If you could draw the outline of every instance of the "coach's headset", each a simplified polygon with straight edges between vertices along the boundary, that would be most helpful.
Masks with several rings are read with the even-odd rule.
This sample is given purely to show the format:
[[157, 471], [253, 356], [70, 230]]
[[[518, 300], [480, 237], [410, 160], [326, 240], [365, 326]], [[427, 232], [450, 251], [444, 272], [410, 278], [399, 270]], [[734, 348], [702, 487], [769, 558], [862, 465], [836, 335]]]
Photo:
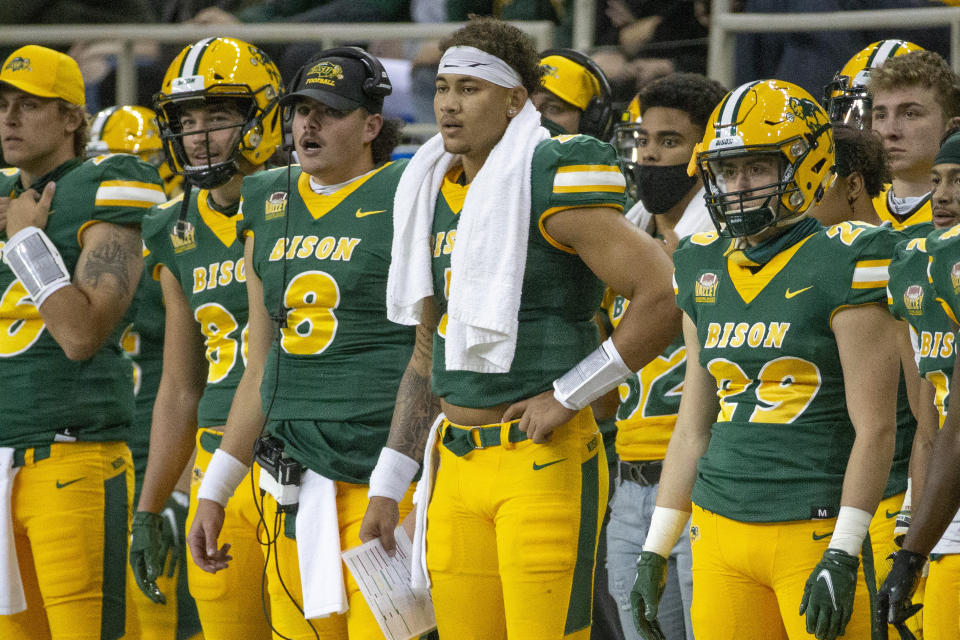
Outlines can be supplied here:
[[565, 58], [582, 67], [597, 80], [601, 95], [591, 97], [581, 116], [580, 123], [580, 132], [608, 142], [611, 138], [616, 115], [612, 103], [612, 90], [606, 75], [592, 59], [576, 50], [567, 48], [556, 48], [543, 51], [540, 55], [541, 60], [549, 56], [557, 56]]
[[[287, 95], [294, 93], [298, 88], [304, 76], [312, 67], [316, 63], [326, 58], [333, 57], [351, 58], [361, 62], [366, 73], [366, 77], [361, 86], [364, 96], [369, 99], [382, 101], [386, 96], [391, 94], [393, 89], [392, 84], [383, 65], [379, 59], [363, 49], [355, 46], [343, 46], [325, 50], [313, 56], [299, 68], [297, 72], [287, 86]], [[292, 133], [293, 107], [295, 100], [281, 103], [283, 130], [283, 147], [285, 151], [292, 152], [294, 148]]]

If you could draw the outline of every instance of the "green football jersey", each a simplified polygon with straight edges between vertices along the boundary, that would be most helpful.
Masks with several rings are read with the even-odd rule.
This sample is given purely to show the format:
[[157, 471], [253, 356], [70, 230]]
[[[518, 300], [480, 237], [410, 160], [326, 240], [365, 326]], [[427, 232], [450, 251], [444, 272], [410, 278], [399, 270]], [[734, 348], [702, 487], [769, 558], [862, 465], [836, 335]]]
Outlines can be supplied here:
[[[908, 323], [920, 375], [926, 378], [936, 388], [935, 401], [942, 425], [948, 404], [949, 382], [953, 370], [955, 354], [954, 346], [955, 338], [950, 318], [937, 298], [935, 289], [928, 276], [930, 257], [926, 250], [926, 238], [920, 237], [902, 242], [898, 245], [889, 269], [888, 304], [892, 315]], [[933, 230], [932, 223], [918, 225]]]
[[[70, 436], [83, 440], [124, 440], [133, 416], [133, 396], [129, 364], [125, 360], [119, 345], [120, 325], [92, 358], [84, 361], [71, 361], [47, 330], [38, 309], [29, 298], [24, 287], [5, 263], [0, 263], [0, 386], [4, 389], [0, 406], [0, 446], [23, 448], [51, 444], [59, 431], [69, 430]], [[81, 162], [71, 161], [75, 166], [56, 179], [57, 186], [45, 232], [58, 249], [69, 272], [73, 273], [81, 252], [80, 238], [85, 228], [100, 221], [123, 225], [139, 225], [146, 208], [164, 200], [160, 178], [154, 168], [131, 155], [110, 155]], [[20, 178], [18, 170], [0, 171], [0, 194], [11, 197]], [[0, 252], [7, 237], [3, 231], [0, 235]]]
[[708, 450], [700, 460], [692, 500], [701, 507], [738, 521], [775, 522], [834, 517], [839, 510], [843, 478], [855, 433], [846, 408], [843, 373], [830, 319], [845, 307], [885, 301], [888, 264], [899, 235], [885, 228], [849, 222], [816, 231], [779, 253], [755, 272], [732, 249], [732, 240], [718, 237], [715, 232], [700, 233], [683, 240], [674, 255], [678, 306], [696, 323], [701, 348], [699, 362], [717, 381], [720, 410], [712, 429]]
[[235, 390], [245, 368], [248, 314], [243, 246], [236, 233], [237, 215], [225, 215], [208, 204], [209, 190], [191, 190], [186, 219], [190, 226], [182, 239], [173, 231], [181, 209], [182, 196], [153, 208], [144, 221], [144, 241], [148, 250], [147, 267], [154, 278], [159, 279], [159, 266], [166, 267], [179, 283], [204, 339], [208, 369], [206, 385], [198, 406], [198, 424], [201, 428], [225, 425]]
[[135, 418], [127, 439], [127, 444], [131, 451], [135, 474], [135, 504], [140, 492], [146, 467], [153, 407], [161, 378], [165, 315], [160, 285], [145, 268], [131, 306], [132, 322], [127, 323], [120, 339], [121, 347], [131, 363], [135, 398]]
[[[951, 228], [934, 230], [925, 239], [925, 248], [929, 257], [928, 270], [928, 279], [933, 287], [939, 307], [949, 319], [951, 329], [957, 324], [958, 312], [960, 308], [960, 224]], [[944, 383], [949, 392], [949, 377]], [[951, 335], [955, 343], [956, 333]], [[941, 340], [941, 351], [943, 348], [943, 340]], [[945, 373], [952, 373], [952, 369]], [[944, 405], [948, 404], [945, 398]], [[921, 353], [923, 347], [921, 342]]]
[[[618, 387], [620, 402], [616, 416], [616, 450], [620, 459], [629, 461], [652, 460], [661, 460], [665, 458], [666, 450], [673, 432], [680, 403], [686, 366], [686, 347], [681, 334], [662, 353], [636, 373], [631, 374]], [[628, 300], [608, 289], [604, 297], [603, 308], [612, 326], [617, 327], [629, 304]]]
[[603, 294], [603, 285], [571, 248], [562, 245], [548, 235], [542, 226], [545, 218], [564, 209], [595, 207], [623, 209], [625, 185], [613, 147], [588, 136], [568, 135], [543, 141], [536, 147], [531, 164], [531, 206], [528, 244], [518, 319], [519, 325], [514, 358], [509, 372], [500, 374], [489, 374], [460, 370], [447, 370], [445, 364], [445, 341], [446, 315], [449, 290], [457, 284], [449, 282], [452, 252], [460, 213], [469, 185], [460, 185], [462, 169], [456, 168], [447, 174], [438, 197], [432, 233], [433, 257], [432, 269], [434, 294], [441, 317], [434, 339], [433, 360], [433, 392], [452, 404], [471, 408], [489, 407], [530, 397], [551, 388], [553, 382], [599, 345], [599, 332], [593, 320]]
[[254, 236], [253, 272], [262, 280], [265, 308], [275, 316], [286, 310], [286, 326], [281, 327], [267, 360], [261, 388], [261, 402], [268, 419], [268, 431], [283, 440], [286, 453], [326, 478], [353, 483], [366, 483], [387, 437], [399, 383], [411, 355], [416, 328], [392, 323], [386, 317], [386, 286], [393, 234], [393, 197], [406, 161], [387, 164], [327, 194], [318, 194], [310, 187], [310, 177], [297, 166], [273, 170], [244, 179], [240, 234]]

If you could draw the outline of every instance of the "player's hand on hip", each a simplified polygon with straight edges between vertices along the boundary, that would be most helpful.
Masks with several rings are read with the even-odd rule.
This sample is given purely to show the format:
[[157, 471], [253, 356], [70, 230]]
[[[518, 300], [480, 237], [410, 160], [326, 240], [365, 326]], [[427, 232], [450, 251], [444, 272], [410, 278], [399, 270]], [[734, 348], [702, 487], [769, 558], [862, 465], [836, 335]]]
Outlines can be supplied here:
[[393, 556], [396, 546], [394, 532], [399, 520], [399, 510], [398, 503], [393, 499], [382, 496], [374, 496], [369, 499], [369, 503], [363, 518], [359, 535], [361, 541], [366, 542], [373, 539], [380, 538], [383, 546], [389, 555]]
[[650, 551], [642, 551], [637, 564], [637, 575], [630, 596], [632, 615], [637, 632], [643, 640], [664, 640], [665, 637], [657, 619], [659, 603], [666, 585], [667, 569], [667, 560], [658, 554]]
[[535, 443], [541, 444], [548, 442], [553, 431], [573, 418], [577, 412], [562, 405], [555, 399], [553, 389], [510, 405], [505, 411], [500, 422], [506, 422], [519, 418], [518, 428], [528, 436]]
[[137, 511], [133, 518], [129, 559], [137, 585], [149, 599], [156, 603], [166, 604], [166, 598], [157, 585], [155, 580], [162, 574], [165, 559], [171, 544], [164, 531], [163, 519], [161, 515], [144, 511]]
[[904, 631], [908, 631], [904, 621], [914, 615], [922, 608], [923, 604], [912, 604], [911, 598], [916, 588], [926, 561], [926, 556], [900, 548], [893, 556], [893, 565], [877, 594], [876, 622], [882, 625], [889, 623], [895, 625], [902, 637], [909, 638], [913, 635], [904, 635]]
[[233, 557], [227, 554], [230, 548], [229, 543], [218, 548], [218, 538], [223, 526], [225, 512], [223, 506], [211, 500], [200, 498], [198, 502], [196, 511], [190, 531], [187, 537], [187, 544], [194, 560], [198, 567], [207, 572], [214, 573], [227, 567], [229, 562]]
[[800, 616], [806, 614], [806, 630], [820, 640], [830, 640], [843, 635], [852, 613], [859, 563], [859, 558], [838, 549], [828, 548], [806, 581], [799, 611]]
[[50, 212], [50, 206], [57, 186], [53, 181], [46, 185], [40, 195], [34, 189], [29, 189], [16, 198], [11, 198], [6, 210], [6, 226], [7, 236], [11, 237], [24, 228], [30, 226], [45, 229]]

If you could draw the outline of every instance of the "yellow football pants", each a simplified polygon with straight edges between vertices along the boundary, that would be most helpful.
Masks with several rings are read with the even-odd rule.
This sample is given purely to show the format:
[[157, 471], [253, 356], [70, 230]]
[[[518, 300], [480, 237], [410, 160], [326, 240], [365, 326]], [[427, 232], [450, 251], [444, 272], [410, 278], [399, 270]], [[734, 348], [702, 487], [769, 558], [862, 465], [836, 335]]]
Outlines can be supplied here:
[[[227, 504], [224, 522], [219, 539], [220, 544], [229, 543], [231, 559], [228, 568], [213, 574], [201, 570], [190, 557], [187, 564], [189, 590], [195, 600], [204, 635], [207, 640], [268, 640], [271, 634], [261, 597], [261, 586], [263, 578], [263, 559], [257, 534], [260, 518], [251, 485], [259, 481], [255, 471], [246, 475]], [[222, 435], [210, 429], [199, 429], [197, 452], [191, 483], [190, 505], [185, 528], [190, 531], [196, 510], [197, 495], [204, 473], [215, 450], [219, 445]]]
[[[749, 523], [732, 520], [701, 508], [694, 504], [690, 537], [693, 556], [693, 600], [691, 610], [694, 634], [698, 640], [790, 639], [807, 640], [814, 637], [806, 632], [805, 617], [798, 614], [805, 582], [827, 548], [836, 519], [773, 523]], [[845, 640], [870, 640], [872, 608], [861, 562], [852, 617], [843, 636]]]
[[937, 560], [931, 560], [923, 599], [925, 608], [920, 611], [923, 615], [923, 640], [955, 640], [960, 637], [960, 554], [941, 555]]
[[134, 484], [132, 463], [127, 445], [122, 442], [70, 442], [26, 450], [22, 465], [14, 480], [11, 509], [18, 562], [27, 602], [27, 611], [14, 615], [0, 616], [0, 638], [111, 640], [124, 636], [128, 600], [125, 595], [126, 554]]
[[[898, 549], [894, 541], [894, 533], [896, 518], [901, 508], [905, 494], [900, 493], [881, 500], [870, 524], [869, 532], [873, 553], [877, 589], [879, 589], [892, 567], [892, 556]], [[918, 638], [922, 637], [921, 633], [922, 623], [926, 609], [923, 609], [907, 621], [907, 626]], [[918, 603], [923, 602], [925, 580], [921, 580], [914, 595], [913, 602]], [[893, 625], [888, 625], [888, 634], [890, 638], [898, 638], [899, 634]]]
[[[554, 431], [548, 444], [535, 444], [529, 440], [513, 443], [503, 434], [500, 445], [474, 450], [459, 457], [442, 444], [438, 445], [440, 461], [428, 514], [427, 555], [435, 611], [440, 637], [461, 640], [554, 640], [562, 638], [589, 639], [596, 546], [608, 495], [608, 470], [601, 438], [591, 411], [587, 408]], [[440, 435], [457, 426], [444, 421]], [[510, 424], [494, 425], [506, 433]]]
[[[341, 565], [344, 575], [349, 610], [344, 614], [305, 621], [302, 611], [302, 591], [296, 540], [284, 534], [286, 513], [277, 518], [277, 502], [269, 494], [264, 500], [265, 519], [270, 525], [272, 539], [274, 531], [278, 532], [275, 545], [263, 547], [267, 568], [273, 626], [282, 634], [294, 640], [314, 640], [318, 635], [321, 640], [362, 640], [382, 638], [382, 632], [353, 577], [345, 565]], [[341, 551], [360, 545], [359, 531], [368, 503], [369, 486], [336, 482], [336, 496]], [[413, 485], [399, 505], [401, 521], [412, 509]]]

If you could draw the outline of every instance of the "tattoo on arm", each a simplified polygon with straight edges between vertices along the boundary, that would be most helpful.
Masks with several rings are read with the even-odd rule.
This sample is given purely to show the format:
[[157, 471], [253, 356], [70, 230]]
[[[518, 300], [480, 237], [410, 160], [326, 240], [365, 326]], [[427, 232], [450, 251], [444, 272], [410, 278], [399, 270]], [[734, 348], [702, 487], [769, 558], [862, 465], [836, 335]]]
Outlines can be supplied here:
[[387, 446], [400, 452], [419, 462], [423, 460], [424, 448], [430, 428], [440, 411], [439, 399], [431, 393], [432, 333], [420, 326], [411, 361], [404, 373], [400, 383]]
[[116, 229], [111, 229], [109, 238], [88, 253], [79, 272], [78, 283], [91, 288], [96, 288], [100, 285], [102, 276], [109, 276], [118, 293], [125, 294], [130, 291], [132, 285], [131, 260], [137, 257], [136, 237]]

